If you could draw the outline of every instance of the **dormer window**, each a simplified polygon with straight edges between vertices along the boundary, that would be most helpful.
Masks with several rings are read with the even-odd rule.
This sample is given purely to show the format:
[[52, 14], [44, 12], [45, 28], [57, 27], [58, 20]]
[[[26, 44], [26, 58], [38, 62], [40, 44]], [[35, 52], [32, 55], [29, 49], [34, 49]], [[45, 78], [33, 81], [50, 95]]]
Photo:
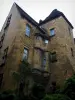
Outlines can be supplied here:
[[55, 31], [53, 27], [51, 30], [50, 28], [50, 36], [54, 36], [55, 35]]
[[27, 23], [26, 28], [26, 33], [25, 33], [29, 38], [30, 34], [30, 27]]

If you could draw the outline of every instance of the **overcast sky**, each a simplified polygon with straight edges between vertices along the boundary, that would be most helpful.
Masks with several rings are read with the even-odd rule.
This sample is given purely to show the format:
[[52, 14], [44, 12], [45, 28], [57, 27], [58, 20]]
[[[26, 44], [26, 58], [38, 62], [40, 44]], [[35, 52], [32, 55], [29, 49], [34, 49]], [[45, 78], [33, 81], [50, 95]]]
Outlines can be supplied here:
[[[41, 18], [42, 20], [46, 18], [52, 11], [53, 9], [57, 9], [64, 13], [65, 15], [75, 28], [75, 11], [74, 12], [75, 8], [75, 0], [0, 0], [0, 31], [6, 18], [11, 8], [11, 7], [15, 1], [24, 11], [25, 11], [33, 18], [34, 18], [38, 23]], [[75, 36], [75, 29], [74, 30], [74, 38]]]

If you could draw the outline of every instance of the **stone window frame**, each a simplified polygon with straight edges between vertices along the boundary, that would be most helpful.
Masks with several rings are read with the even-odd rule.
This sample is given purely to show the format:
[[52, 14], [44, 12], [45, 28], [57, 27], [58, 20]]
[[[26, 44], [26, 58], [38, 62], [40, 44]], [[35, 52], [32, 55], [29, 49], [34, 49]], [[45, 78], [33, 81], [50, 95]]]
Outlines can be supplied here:
[[26, 50], [27, 50], [27, 58], [24, 59], [23, 54], [24, 56], [24, 51], [23, 49], [22, 61], [27, 61], [28, 59], [29, 53], [29, 49], [26, 47], [23, 48]]
[[[50, 34], [51, 38], [53, 36], [55, 36], [55, 32], [55, 28], [50, 28]], [[51, 34], [51, 32], [53, 29], [54, 33]]]
[[[25, 34], [27, 37], [30, 37], [31, 31], [31, 26], [27, 23], [26, 25]], [[27, 33], [28, 29], [26, 28], [29, 28], [29, 33]]]

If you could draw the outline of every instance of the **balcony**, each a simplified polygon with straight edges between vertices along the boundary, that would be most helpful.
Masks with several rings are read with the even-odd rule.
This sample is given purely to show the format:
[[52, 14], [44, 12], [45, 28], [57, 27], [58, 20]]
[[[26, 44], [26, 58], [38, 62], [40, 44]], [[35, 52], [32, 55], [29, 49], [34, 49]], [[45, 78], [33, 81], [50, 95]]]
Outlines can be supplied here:
[[45, 85], [47, 84], [50, 78], [50, 73], [47, 71], [35, 68], [33, 68], [32, 71], [32, 75], [35, 82], [38, 82]]

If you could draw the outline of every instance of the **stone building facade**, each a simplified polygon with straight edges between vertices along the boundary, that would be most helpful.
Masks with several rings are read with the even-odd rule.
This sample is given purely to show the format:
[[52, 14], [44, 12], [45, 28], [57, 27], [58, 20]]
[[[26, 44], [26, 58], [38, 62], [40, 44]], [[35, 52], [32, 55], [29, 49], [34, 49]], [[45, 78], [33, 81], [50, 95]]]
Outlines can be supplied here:
[[[15, 3], [14, 3], [10, 11], [2, 28], [0, 35], [0, 84], [4, 89], [8, 89], [16, 87], [13, 84], [12, 73], [13, 71], [17, 71], [19, 67], [20, 62], [23, 60], [27, 60], [32, 66], [33, 72], [37, 74], [42, 73], [44, 77], [49, 77], [49, 82], [50, 84], [53, 80], [54, 81], [58, 84], [62, 84], [64, 81], [66, 79], [72, 75], [74, 73], [75, 67], [74, 59], [75, 59], [74, 49], [74, 45], [73, 32], [72, 33], [73, 28], [72, 24], [69, 22], [63, 13], [55, 9], [56, 10], [53, 10], [51, 14], [43, 21], [40, 20], [39, 24], [33, 19], [25, 12]], [[40, 77], [39, 74], [38, 77]]]

